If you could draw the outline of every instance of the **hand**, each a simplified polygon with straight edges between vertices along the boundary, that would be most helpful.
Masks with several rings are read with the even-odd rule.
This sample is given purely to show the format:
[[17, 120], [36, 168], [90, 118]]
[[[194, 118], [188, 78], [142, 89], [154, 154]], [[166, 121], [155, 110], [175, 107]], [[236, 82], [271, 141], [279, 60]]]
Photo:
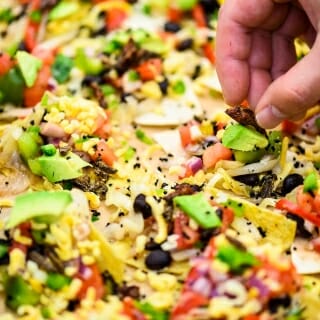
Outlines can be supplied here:
[[[264, 128], [273, 128], [285, 119], [297, 120], [303, 117], [307, 109], [315, 105], [320, 99], [320, 38], [317, 34], [319, 30], [320, 16], [320, 0], [302, 0], [298, 1], [282, 0], [226, 0], [220, 11], [219, 16], [216, 43], [216, 66], [226, 102], [231, 105], [239, 104], [246, 98], [249, 102], [250, 106], [255, 110], [258, 123]], [[294, 45], [294, 39], [299, 36], [304, 38], [311, 49], [310, 53], [298, 62], [296, 56]]]

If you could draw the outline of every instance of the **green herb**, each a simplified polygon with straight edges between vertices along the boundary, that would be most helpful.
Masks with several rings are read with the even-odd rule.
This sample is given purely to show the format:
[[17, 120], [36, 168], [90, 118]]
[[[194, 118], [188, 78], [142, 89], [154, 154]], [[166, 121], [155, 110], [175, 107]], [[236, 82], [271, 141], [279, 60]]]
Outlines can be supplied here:
[[28, 87], [32, 87], [34, 84], [36, 80], [38, 73], [42, 66], [42, 61], [39, 59], [28, 53], [24, 51], [18, 51], [16, 54], [17, 63], [27, 86]]
[[101, 213], [100, 215], [100, 212], [96, 211], [93, 211], [91, 217], [91, 221], [94, 222], [99, 221], [100, 217]]
[[151, 13], [151, 6], [148, 4], [144, 4], [142, 8], [142, 12], [146, 15], [150, 15]]
[[112, 40], [108, 42], [107, 43], [104, 48], [103, 52], [107, 54], [111, 54], [117, 51], [117, 50], [121, 49], [122, 45], [121, 45], [117, 42], [118, 41]]
[[31, 21], [37, 23], [39, 23], [40, 22], [42, 17], [41, 15], [41, 11], [39, 10], [35, 10], [31, 12], [29, 16]]
[[37, 244], [44, 244], [45, 242], [46, 235], [47, 231], [46, 229], [41, 229], [43, 230], [31, 230], [32, 237]]
[[101, 85], [100, 87], [104, 95], [104, 96], [108, 96], [115, 93], [116, 91], [114, 87], [110, 85]]
[[[167, 52], [168, 52], [169, 48], [167, 44], [159, 38], [147, 38], [141, 44], [141, 48], [154, 53], [157, 54], [161, 55]], [[177, 86], [177, 90], [180, 91], [175, 93], [181, 94], [185, 92], [185, 87], [184, 83], [180, 80], [173, 86]], [[182, 91], [181, 93], [179, 92]]]
[[133, 158], [136, 152], [136, 149], [132, 147], [128, 147], [128, 148], [123, 155], [124, 160], [127, 161], [128, 161]]
[[145, 132], [140, 129], [137, 129], [135, 133], [137, 138], [141, 141], [146, 144], [151, 145], [153, 144], [153, 140], [145, 134]]
[[76, 52], [75, 60], [75, 64], [79, 69], [83, 70], [86, 74], [95, 75], [99, 74], [103, 69], [103, 67], [104, 67], [102, 62], [99, 58], [95, 57], [88, 57], [85, 52], [83, 48], [79, 48]]
[[166, 312], [155, 309], [151, 304], [147, 302], [143, 302], [135, 301], [135, 305], [137, 309], [138, 309], [144, 314], [149, 316], [150, 320], [168, 320], [169, 318], [169, 314]]
[[217, 208], [210, 205], [203, 193], [195, 193], [197, 194], [190, 195], [178, 196], [174, 198], [174, 204], [180, 208], [184, 212], [194, 220], [202, 227], [207, 229], [212, 228], [218, 227], [221, 225], [221, 221], [216, 212]]
[[14, 16], [12, 13], [12, 10], [9, 8], [4, 9], [0, 10], [0, 22], [4, 22], [9, 23], [13, 20]]
[[70, 284], [71, 280], [72, 279], [64, 275], [57, 273], [52, 272], [50, 273], [49, 273], [47, 278], [46, 285], [51, 289], [55, 291], [57, 291]]
[[317, 176], [315, 172], [310, 172], [312, 173], [308, 174], [304, 180], [304, 186], [303, 190], [304, 192], [308, 192], [313, 191], [318, 189], [318, 185]]
[[43, 318], [48, 319], [52, 318], [52, 316], [53, 316], [51, 311], [49, 307], [42, 307], [41, 310], [41, 314]]
[[42, 151], [44, 155], [48, 156], [52, 156], [56, 154], [57, 150], [55, 146], [52, 144], [49, 144], [41, 146], [41, 151]]
[[129, 70], [128, 75], [128, 77], [129, 81], [133, 82], [139, 80], [140, 78], [139, 73], [137, 71], [133, 70]]
[[17, 310], [20, 306], [25, 305], [29, 305], [33, 306], [38, 304], [40, 299], [40, 294], [34, 291], [24, 279], [20, 276], [11, 277], [6, 281], [5, 286], [6, 302], [7, 306], [13, 310]]
[[0, 241], [0, 259], [1, 259], [7, 255], [8, 253], [8, 244], [2, 243]]
[[69, 79], [71, 70], [72, 70], [73, 64], [73, 60], [70, 58], [59, 53], [56, 57], [54, 62], [51, 68], [52, 74], [59, 84], [61, 84], [65, 82]]
[[181, 80], [176, 81], [173, 85], [172, 88], [175, 93], [181, 95], [179, 94], [184, 94], [186, 89], [184, 82]]
[[64, 18], [69, 16], [77, 12], [79, 6], [77, 3], [73, 2], [65, 1], [61, 1], [51, 10], [48, 16], [49, 20], [55, 20]]
[[46, 92], [42, 97], [40, 103], [42, 106], [46, 106], [48, 105], [49, 97], [49, 96]]
[[279, 156], [281, 151], [282, 145], [282, 135], [281, 131], [273, 131], [268, 135], [269, 145], [267, 151], [277, 156]]
[[231, 245], [225, 245], [218, 248], [218, 252], [217, 253], [216, 258], [228, 265], [231, 271], [240, 274], [247, 268], [249, 267], [256, 266], [259, 262], [255, 256], [248, 252], [241, 250], [234, 246], [230, 244]]

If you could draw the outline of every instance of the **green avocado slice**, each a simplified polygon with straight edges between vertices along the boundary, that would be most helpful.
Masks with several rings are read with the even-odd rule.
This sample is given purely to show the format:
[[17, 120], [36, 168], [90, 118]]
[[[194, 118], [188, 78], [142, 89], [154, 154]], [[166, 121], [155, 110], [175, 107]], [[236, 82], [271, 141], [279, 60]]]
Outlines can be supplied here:
[[226, 147], [236, 150], [243, 151], [251, 151], [255, 150], [259, 148], [264, 148], [268, 146], [268, 139], [262, 134], [253, 129], [244, 126], [239, 124], [234, 124], [227, 127], [223, 135], [222, 140], [222, 144]]
[[63, 157], [57, 153], [53, 156], [48, 156], [44, 155], [32, 160], [29, 160], [28, 163], [31, 170], [34, 174], [40, 175], [44, 175], [49, 181], [53, 183], [62, 181], [67, 180], [74, 179], [82, 175], [81, 169], [87, 166], [90, 166], [90, 164], [81, 159], [79, 156], [71, 152], [70, 152], [64, 157]]
[[56, 220], [65, 210], [68, 205], [72, 202], [72, 198], [70, 192], [66, 191], [57, 191], [53, 192], [47, 191], [38, 191], [40, 192], [35, 192], [23, 194], [16, 197], [15, 202], [10, 214], [6, 227], [8, 229], [12, 228], [27, 220], [34, 219], [42, 223], [50, 223]]

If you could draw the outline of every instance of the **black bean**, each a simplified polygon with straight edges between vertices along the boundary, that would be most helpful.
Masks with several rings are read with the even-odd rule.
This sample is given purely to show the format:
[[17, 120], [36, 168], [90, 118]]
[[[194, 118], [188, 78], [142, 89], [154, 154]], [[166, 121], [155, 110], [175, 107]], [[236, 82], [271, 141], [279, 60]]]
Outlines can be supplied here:
[[278, 309], [278, 308], [282, 307], [286, 308], [290, 307], [291, 303], [291, 297], [288, 295], [284, 295], [286, 296], [274, 298], [269, 301], [268, 305], [268, 309], [269, 309], [271, 313], [276, 313]]
[[193, 44], [193, 40], [192, 38], [188, 38], [188, 39], [183, 40], [179, 43], [177, 44], [176, 48], [178, 51], [182, 51], [192, 48]]
[[158, 83], [160, 89], [163, 95], [166, 95], [168, 90], [169, 82], [167, 78], [164, 79], [164, 80]]
[[216, 0], [200, 0], [200, 5], [202, 5], [206, 11], [212, 11], [212, 12], [219, 7], [219, 6]]
[[157, 250], [151, 251], [147, 257], [146, 256], [145, 263], [149, 270], [159, 270], [164, 268], [170, 265], [172, 260], [171, 256], [169, 252], [159, 249]]
[[145, 249], [149, 251], [158, 250], [156, 249], [161, 249], [161, 248], [160, 244], [157, 243], [152, 240], [151, 240], [147, 242], [145, 246]]
[[291, 174], [286, 177], [283, 182], [281, 191], [283, 195], [285, 195], [290, 192], [298, 186], [303, 184], [303, 178], [300, 174], [294, 173], [295, 174]]
[[178, 23], [169, 21], [167, 22], [166, 22], [164, 26], [164, 30], [167, 32], [175, 33], [181, 30], [181, 26]]
[[250, 186], [253, 187], [259, 185], [260, 179], [258, 174], [248, 174], [246, 175], [242, 175], [234, 177], [234, 179], [240, 182]]
[[136, 212], [141, 212], [143, 216], [144, 220], [145, 219], [149, 218], [152, 214], [152, 210], [150, 205], [146, 202], [146, 196], [143, 194], [139, 194], [135, 199], [133, 205], [135, 213]]

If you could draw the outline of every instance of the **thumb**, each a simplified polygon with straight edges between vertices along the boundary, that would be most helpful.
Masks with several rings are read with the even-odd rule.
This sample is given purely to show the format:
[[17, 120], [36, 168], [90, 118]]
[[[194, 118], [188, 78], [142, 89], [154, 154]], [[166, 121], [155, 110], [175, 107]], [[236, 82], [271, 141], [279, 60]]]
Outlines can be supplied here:
[[255, 110], [258, 124], [265, 128], [272, 128], [279, 124], [282, 120], [287, 119], [296, 120], [303, 117], [307, 109], [315, 105], [320, 100], [320, 39], [319, 34], [313, 47], [307, 56], [306, 56], [284, 74], [278, 78], [270, 85], [261, 98]]

